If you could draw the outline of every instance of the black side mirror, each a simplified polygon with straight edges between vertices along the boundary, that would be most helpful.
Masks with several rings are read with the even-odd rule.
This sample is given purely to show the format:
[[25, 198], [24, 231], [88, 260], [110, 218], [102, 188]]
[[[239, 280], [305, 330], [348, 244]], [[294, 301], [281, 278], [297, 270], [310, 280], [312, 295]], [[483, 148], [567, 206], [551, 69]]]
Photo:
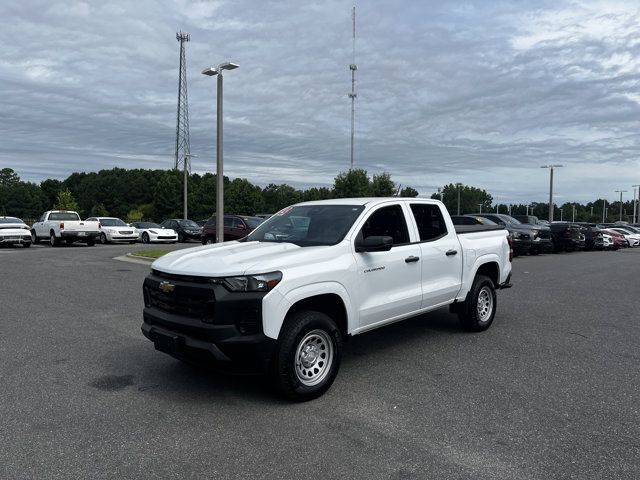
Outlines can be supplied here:
[[393, 244], [393, 238], [389, 236], [370, 236], [360, 240], [356, 241], [356, 252], [375, 252], [388, 251], [392, 248]]

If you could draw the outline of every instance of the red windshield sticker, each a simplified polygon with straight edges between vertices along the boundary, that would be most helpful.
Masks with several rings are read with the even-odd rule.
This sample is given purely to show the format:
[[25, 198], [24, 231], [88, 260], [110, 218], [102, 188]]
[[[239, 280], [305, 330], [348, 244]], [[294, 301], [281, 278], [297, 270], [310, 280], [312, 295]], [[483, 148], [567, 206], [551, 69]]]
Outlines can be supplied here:
[[287, 214], [288, 212], [292, 210], [292, 207], [287, 207], [275, 214], [278, 216], [283, 216]]

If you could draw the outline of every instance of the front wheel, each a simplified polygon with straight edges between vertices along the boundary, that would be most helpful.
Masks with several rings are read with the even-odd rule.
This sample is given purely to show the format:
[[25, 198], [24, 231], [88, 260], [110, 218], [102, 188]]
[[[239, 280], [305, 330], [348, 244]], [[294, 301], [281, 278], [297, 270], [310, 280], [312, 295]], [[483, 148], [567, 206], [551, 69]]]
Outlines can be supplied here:
[[31, 231], [32, 243], [38, 244], [40, 241], [40, 240], [37, 236], [35, 230], [33, 230]]
[[30, 247], [32, 243], [30, 242], [26, 242], [28, 243], [24, 243], [22, 244], [24, 248], [28, 248]]
[[147, 244], [151, 241], [150, 240], [149, 236], [147, 232], [144, 232], [142, 235], [142, 242], [143, 244]]
[[100, 243], [103, 244], [103, 245], [108, 243], [108, 240], [105, 233], [101, 233], [100, 236]]
[[484, 331], [490, 327], [494, 319], [497, 305], [497, 298], [494, 284], [491, 279], [483, 275], [477, 275], [466, 300], [462, 307], [458, 312], [459, 319], [463, 326], [468, 330], [476, 332]]
[[282, 394], [295, 401], [307, 401], [318, 397], [325, 393], [330, 387], [338, 373], [342, 350], [342, 336], [340, 331], [333, 320], [323, 313], [314, 311], [303, 311], [293, 314], [283, 325], [273, 361], [272, 375], [275, 385]]
[[185, 242], [185, 238], [183, 234], [181, 233], [179, 233], [178, 236], [178, 241], [179, 243], [183, 243]]

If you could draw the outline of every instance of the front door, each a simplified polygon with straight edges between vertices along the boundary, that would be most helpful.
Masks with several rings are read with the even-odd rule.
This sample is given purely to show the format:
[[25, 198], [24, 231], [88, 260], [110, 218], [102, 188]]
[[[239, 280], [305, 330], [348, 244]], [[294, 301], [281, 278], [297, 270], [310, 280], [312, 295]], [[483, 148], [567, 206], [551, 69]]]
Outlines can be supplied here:
[[389, 251], [379, 252], [355, 252], [357, 265], [359, 281], [357, 285], [360, 327], [371, 327], [411, 313], [420, 309], [422, 298], [420, 246], [411, 242], [403, 210], [399, 204], [382, 206], [369, 214], [357, 237], [365, 238], [369, 236], [389, 236], [393, 238], [393, 246]]

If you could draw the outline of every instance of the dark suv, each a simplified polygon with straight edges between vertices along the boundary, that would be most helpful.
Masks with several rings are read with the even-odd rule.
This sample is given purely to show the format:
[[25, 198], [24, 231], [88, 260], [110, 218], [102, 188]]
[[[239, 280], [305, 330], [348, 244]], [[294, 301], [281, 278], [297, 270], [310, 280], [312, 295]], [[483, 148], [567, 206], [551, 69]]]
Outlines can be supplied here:
[[568, 222], [552, 222], [550, 225], [553, 243], [554, 252], [567, 251], [567, 252], [585, 249], [586, 241], [586, 236], [582, 226]]
[[[224, 241], [237, 240], [246, 236], [265, 220], [259, 217], [232, 215], [224, 215]], [[201, 237], [202, 244], [211, 244], [216, 242], [216, 216], [211, 216], [204, 225]]]
[[512, 238], [513, 244], [514, 255], [522, 255], [528, 253], [535, 255], [552, 250], [551, 235], [549, 228], [542, 225], [523, 224], [516, 219], [509, 215], [503, 214], [486, 214], [472, 214], [472, 216], [480, 216], [488, 219], [500, 225], [503, 225], [509, 232]]

